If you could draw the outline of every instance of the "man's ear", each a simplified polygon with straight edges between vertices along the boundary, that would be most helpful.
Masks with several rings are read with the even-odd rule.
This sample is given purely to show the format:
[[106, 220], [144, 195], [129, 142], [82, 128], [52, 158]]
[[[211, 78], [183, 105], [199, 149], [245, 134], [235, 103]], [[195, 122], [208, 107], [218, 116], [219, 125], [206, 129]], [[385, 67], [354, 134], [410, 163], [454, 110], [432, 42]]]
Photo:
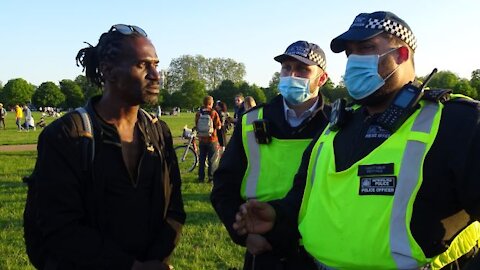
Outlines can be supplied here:
[[116, 80], [116, 76], [115, 74], [113, 65], [110, 63], [105, 62], [101, 62], [99, 65], [99, 70], [104, 80], [104, 81], [108, 81], [112, 82]]
[[326, 72], [322, 72], [324, 73], [320, 76], [319, 75], [318, 82], [318, 87], [321, 87], [327, 82], [328, 78], [328, 74]]
[[409, 49], [405, 46], [401, 46], [403, 47], [398, 48], [398, 56], [399, 63], [397, 64], [400, 64], [407, 61], [409, 58], [410, 53]]

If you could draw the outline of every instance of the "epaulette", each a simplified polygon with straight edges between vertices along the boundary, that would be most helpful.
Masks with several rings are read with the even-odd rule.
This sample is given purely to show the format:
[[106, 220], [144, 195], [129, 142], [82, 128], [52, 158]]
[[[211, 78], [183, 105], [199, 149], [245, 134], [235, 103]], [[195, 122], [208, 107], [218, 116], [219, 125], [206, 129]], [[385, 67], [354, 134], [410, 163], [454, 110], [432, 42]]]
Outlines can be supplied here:
[[426, 89], [423, 94], [422, 99], [434, 102], [438, 102], [443, 103], [451, 99], [452, 90], [448, 89]]

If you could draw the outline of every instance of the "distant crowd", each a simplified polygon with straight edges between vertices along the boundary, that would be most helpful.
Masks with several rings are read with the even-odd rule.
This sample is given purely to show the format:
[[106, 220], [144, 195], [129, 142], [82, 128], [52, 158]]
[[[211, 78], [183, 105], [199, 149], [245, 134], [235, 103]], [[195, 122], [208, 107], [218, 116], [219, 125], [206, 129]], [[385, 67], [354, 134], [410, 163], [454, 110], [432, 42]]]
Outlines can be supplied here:
[[[16, 104], [11, 110], [12, 113], [15, 113], [15, 122], [17, 127], [17, 131], [27, 131], [34, 130], [38, 127], [42, 128], [46, 126], [45, 116], [56, 117], [60, 117], [61, 113], [59, 108], [49, 107], [40, 107], [38, 110], [43, 113], [40, 119], [36, 124], [34, 118], [32, 114], [32, 109], [27, 105], [22, 105]], [[5, 119], [7, 115], [7, 109], [4, 108], [3, 103], [0, 103], [0, 129], [6, 129]]]

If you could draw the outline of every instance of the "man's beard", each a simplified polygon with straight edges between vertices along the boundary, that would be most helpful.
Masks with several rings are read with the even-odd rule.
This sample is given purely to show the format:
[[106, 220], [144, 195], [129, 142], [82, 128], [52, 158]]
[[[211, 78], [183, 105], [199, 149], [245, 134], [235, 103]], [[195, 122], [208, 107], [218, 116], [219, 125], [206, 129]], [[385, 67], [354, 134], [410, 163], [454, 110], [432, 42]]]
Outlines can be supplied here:
[[378, 90], [372, 94], [362, 99], [355, 101], [359, 104], [364, 106], [373, 107], [380, 105], [386, 101], [384, 100], [389, 100], [390, 95], [392, 95], [392, 92], [388, 90], [383, 86]]
[[153, 94], [146, 92], [145, 91], [142, 95], [142, 100], [143, 104], [153, 105], [157, 104], [158, 100], [158, 96], [157, 94]]
[[[356, 101], [359, 104], [365, 106], [374, 107], [382, 104], [386, 102], [391, 100], [392, 95], [396, 94], [398, 89], [393, 89], [398, 79], [396, 72], [393, 67], [393, 65], [389, 65], [386, 63], [382, 63], [385, 70], [392, 70], [393, 74], [385, 80], [385, 84], [382, 86], [372, 94], [364, 98]], [[388, 74], [382, 76], [384, 79]]]

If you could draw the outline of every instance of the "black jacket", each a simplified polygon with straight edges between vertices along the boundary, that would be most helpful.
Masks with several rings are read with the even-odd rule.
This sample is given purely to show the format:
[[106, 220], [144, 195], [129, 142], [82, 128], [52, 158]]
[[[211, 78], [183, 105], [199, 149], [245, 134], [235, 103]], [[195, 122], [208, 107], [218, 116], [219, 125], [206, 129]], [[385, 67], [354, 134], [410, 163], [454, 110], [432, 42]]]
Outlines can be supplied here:
[[[171, 132], [163, 121], [159, 121], [163, 132], [164, 143], [161, 150], [152, 152], [145, 150], [138, 166], [139, 180], [143, 185], [142, 189], [135, 189], [128, 181], [129, 177], [121, 155], [121, 146], [120, 139], [115, 127], [108, 124], [98, 117], [90, 101], [86, 108], [92, 118], [95, 137], [95, 159], [93, 165], [93, 177], [82, 171], [82, 145], [77, 129], [70, 113], [55, 121], [44, 129], [39, 138], [38, 145], [38, 156], [35, 170], [38, 192], [38, 224], [44, 236], [44, 248], [50, 259], [56, 261], [61, 269], [131, 269], [134, 260], [165, 260], [173, 251], [186, 216], [184, 211], [180, 188], [181, 182], [177, 161], [173, 149]], [[138, 127], [141, 132], [143, 144], [152, 137], [144, 121], [140, 121], [142, 112], [139, 111]], [[128, 214], [138, 212], [138, 217], [148, 220], [147, 225]], [[123, 218], [119, 204], [128, 200]], [[131, 235], [141, 235], [143, 239], [132, 239]], [[137, 193], [141, 193], [142, 200], [138, 201]]]
[[[480, 220], [480, 122], [480, 108], [479, 103], [463, 99], [455, 99], [445, 103], [443, 109], [438, 133], [434, 142], [426, 156], [423, 168], [423, 183], [414, 202], [412, 218], [410, 228], [414, 237], [428, 258], [439, 254], [446, 250], [451, 240], [472, 220]], [[368, 140], [365, 136], [376, 116], [368, 117], [363, 109], [359, 109], [354, 114], [349, 122], [339, 131], [334, 140], [335, 162], [337, 171], [345, 170], [370, 153], [386, 139], [381, 136]], [[297, 222], [306, 179], [309, 158], [317, 137], [312, 142], [305, 151], [300, 168], [295, 178], [293, 187], [284, 199], [270, 202], [274, 207], [277, 213], [275, 226], [267, 236], [268, 239], [277, 239], [281, 235], [296, 232], [296, 227], [291, 226]]]
[[[211, 201], [214, 208], [230, 235], [234, 242], [240, 245], [245, 245], [245, 237], [239, 236], [232, 227], [235, 220], [235, 216], [241, 204], [245, 202], [240, 195], [241, 183], [247, 167], [247, 161], [242, 140], [242, 126], [240, 121], [236, 126], [233, 134], [220, 161], [219, 167], [214, 175], [214, 186], [211, 195]], [[301, 124], [297, 127], [293, 128], [289, 125], [285, 117], [283, 101], [283, 97], [279, 95], [270, 102], [264, 105], [253, 108], [253, 110], [263, 107], [263, 118], [268, 120], [270, 132], [272, 136], [280, 139], [299, 139], [314, 138], [316, 134], [322, 131], [328, 122], [327, 117], [330, 112], [330, 107], [319, 100], [319, 105], [313, 114]]]

